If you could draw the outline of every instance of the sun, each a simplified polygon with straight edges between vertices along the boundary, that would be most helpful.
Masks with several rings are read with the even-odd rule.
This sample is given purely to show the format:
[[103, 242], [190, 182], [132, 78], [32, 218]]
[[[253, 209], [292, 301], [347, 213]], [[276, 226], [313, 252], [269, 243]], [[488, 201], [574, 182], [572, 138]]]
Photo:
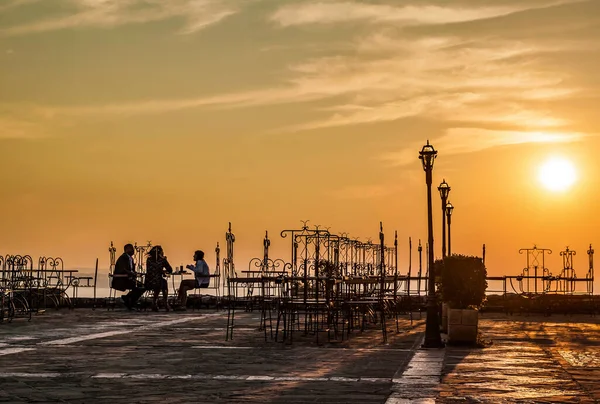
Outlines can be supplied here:
[[539, 179], [544, 187], [551, 191], [559, 192], [568, 190], [575, 182], [577, 178], [576, 170], [572, 163], [568, 160], [561, 158], [551, 158], [542, 165], [539, 170]]

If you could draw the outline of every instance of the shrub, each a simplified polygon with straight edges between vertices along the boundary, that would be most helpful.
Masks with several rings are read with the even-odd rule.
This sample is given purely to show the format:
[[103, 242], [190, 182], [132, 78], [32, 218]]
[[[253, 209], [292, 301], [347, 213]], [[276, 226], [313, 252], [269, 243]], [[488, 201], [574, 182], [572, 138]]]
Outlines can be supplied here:
[[439, 291], [443, 302], [447, 303], [451, 308], [458, 309], [479, 308], [485, 300], [485, 292], [487, 288], [487, 280], [486, 282], [487, 271], [481, 257], [454, 254], [441, 260], [437, 260], [434, 264], [436, 273], [439, 277]]

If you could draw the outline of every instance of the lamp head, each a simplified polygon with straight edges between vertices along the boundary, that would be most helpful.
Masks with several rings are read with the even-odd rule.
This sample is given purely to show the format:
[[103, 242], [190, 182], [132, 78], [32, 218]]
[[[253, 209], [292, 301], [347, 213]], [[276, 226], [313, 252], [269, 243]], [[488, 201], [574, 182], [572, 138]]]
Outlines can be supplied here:
[[449, 218], [452, 215], [454, 207], [449, 201], [446, 205], [446, 214]]
[[427, 144], [423, 146], [422, 150], [419, 153], [419, 157], [422, 161], [423, 168], [425, 171], [429, 171], [433, 169], [434, 160], [435, 160], [437, 153], [433, 146], [429, 144], [429, 140], [427, 140]]
[[440, 185], [438, 186], [438, 190], [442, 199], [445, 200], [447, 199], [451, 188], [448, 183], [444, 179]]

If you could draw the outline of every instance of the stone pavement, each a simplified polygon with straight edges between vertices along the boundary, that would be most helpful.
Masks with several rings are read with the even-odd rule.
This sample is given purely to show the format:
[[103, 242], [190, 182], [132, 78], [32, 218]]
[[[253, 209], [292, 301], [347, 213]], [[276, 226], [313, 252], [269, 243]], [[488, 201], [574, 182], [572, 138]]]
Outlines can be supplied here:
[[139, 403], [163, 402], [174, 403], [233, 403], [237, 402], [306, 403], [395, 403], [516, 402], [529, 403], [552, 402], [600, 402], [600, 319], [588, 316], [563, 317], [483, 316], [481, 323], [482, 335], [493, 343], [485, 348], [448, 347], [440, 350], [419, 350], [424, 330], [424, 319], [411, 322], [406, 318], [400, 320], [401, 333], [388, 332], [388, 344], [383, 344], [380, 330], [374, 329], [353, 333], [349, 339], [328, 343], [325, 334], [320, 335], [321, 345], [314, 344], [314, 336], [294, 335], [294, 345], [265, 341], [263, 332], [257, 331], [259, 313], [236, 313], [236, 327], [233, 341], [225, 341], [226, 312], [211, 310], [165, 313], [114, 311], [78, 309], [72, 311], [50, 311], [27, 322], [20, 319], [0, 325], [0, 402]]

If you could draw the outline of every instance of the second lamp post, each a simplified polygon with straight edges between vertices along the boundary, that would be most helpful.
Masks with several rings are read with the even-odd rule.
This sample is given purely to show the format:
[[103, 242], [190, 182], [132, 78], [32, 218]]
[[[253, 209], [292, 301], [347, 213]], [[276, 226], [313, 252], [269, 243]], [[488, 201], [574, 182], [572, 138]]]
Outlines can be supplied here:
[[440, 185], [439, 184], [438, 189], [442, 202], [442, 258], [446, 257], [446, 209], [449, 193], [451, 188], [448, 184], [444, 179]]
[[448, 231], [448, 255], [451, 255], [451, 218], [453, 211], [454, 207], [453, 206], [449, 201], [446, 205], [445, 210], [445, 214], [447, 219]]

